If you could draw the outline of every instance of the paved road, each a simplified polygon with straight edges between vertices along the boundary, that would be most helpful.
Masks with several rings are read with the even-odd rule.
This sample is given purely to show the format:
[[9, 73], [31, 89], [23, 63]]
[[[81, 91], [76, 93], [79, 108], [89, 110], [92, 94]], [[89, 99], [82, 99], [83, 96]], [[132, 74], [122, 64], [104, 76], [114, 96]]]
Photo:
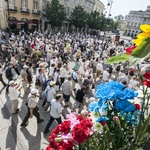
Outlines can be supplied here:
[[[25, 115], [27, 110], [25, 103], [26, 99], [27, 99], [27, 95], [24, 95], [23, 91], [23, 89], [19, 95], [19, 103], [20, 111], [18, 115], [14, 115], [12, 116], [10, 111], [11, 109], [10, 101], [9, 99], [9, 95], [5, 93], [5, 89], [4, 89], [2, 84], [0, 82], [0, 93], [1, 91], [0, 100], [0, 107], [1, 111], [0, 116], [0, 144], [1, 150], [3, 150], [6, 148], [12, 148], [12, 150], [38, 150], [45, 149], [48, 143], [48, 138], [49, 134], [45, 135], [43, 135], [43, 131], [49, 119], [49, 112], [43, 112], [44, 108], [41, 107], [42, 100], [39, 100], [39, 104], [40, 112], [41, 116], [45, 121], [37, 125], [35, 117], [29, 119], [29, 124], [26, 128], [22, 127], [20, 127], [21, 122]], [[70, 108], [65, 108], [63, 112], [62, 118], [64, 118], [65, 114], [70, 112]], [[54, 122], [51, 127], [50, 132], [57, 124], [58, 123]], [[71, 63], [70, 65], [69, 63], [69, 68], [73, 68], [73, 63]], [[70, 105], [75, 100], [71, 99], [71, 101]], [[21, 80], [18, 77], [17, 81]]]

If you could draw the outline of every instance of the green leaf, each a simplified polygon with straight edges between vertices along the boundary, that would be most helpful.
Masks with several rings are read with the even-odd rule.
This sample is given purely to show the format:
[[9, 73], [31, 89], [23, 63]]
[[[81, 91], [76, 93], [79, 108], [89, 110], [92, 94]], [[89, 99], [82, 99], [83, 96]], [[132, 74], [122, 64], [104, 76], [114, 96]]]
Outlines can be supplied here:
[[140, 63], [138, 62], [140, 62], [145, 58], [139, 58], [132, 56], [131, 56], [129, 60], [129, 65], [130, 67], [135, 66], [138, 64]]
[[106, 63], [108, 64], [112, 64], [121, 62], [125, 62], [125, 61], [129, 60], [130, 56], [131, 55], [127, 55], [125, 52], [124, 54], [115, 56], [109, 58]]
[[150, 52], [150, 37], [145, 37], [147, 38], [144, 38], [142, 42], [131, 54], [131, 56], [134, 56], [136, 58], [143, 58], [147, 56]]

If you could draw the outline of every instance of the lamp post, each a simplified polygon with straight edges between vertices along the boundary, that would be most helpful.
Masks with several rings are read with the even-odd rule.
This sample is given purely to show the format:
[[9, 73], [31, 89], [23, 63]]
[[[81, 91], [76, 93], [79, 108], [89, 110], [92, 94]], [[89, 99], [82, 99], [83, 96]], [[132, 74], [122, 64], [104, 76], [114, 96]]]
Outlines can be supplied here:
[[111, 16], [111, 12], [113, 1], [114, 0], [109, 0], [108, 4], [106, 5], [110, 7], [109, 9], [108, 18]]

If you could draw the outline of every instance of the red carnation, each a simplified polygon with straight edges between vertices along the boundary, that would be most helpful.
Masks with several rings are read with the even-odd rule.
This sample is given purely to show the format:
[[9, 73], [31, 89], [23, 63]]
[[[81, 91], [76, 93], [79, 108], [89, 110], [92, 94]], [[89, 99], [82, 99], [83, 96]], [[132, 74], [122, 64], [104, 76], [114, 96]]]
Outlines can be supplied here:
[[62, 147], [66, 150], [72, 150], [73, 148], [73, 142], [69, 140], [67, 142], [63, 142], [62, 145]]
[[85, 118], [79, 123], [82, 123], [80, 124], [84, 126], [85, 125], [87, 127], [91, 128], [93, 126], [92, 119], [90, 118]]
[[84, 117], [80, 115], [78, 117], [77, 115], [77, 120], [81, 121], [81, 119], [82, 121]]
[[70, 130], [71, 123], [68, 119], [66, 122], [65, 120], [62, 124], [61, 122], [60, 129], [60, 131], [64, 133], [64, 134], [68, 134]]
[[150, 72], [148, 72], [143, 75], [145, 78], [150, 80]]
[[90, 129], [87, 127], [83, 125], [79, 124], [78, 124], [76, 125], [75, 125], [72, 131], [72, 135], [73, 139], [79, 143], [81, 143], [88, 139], [90, 135]]
[[134, 104], [136, 108], [136, 110], [140, 110], [141, 108], [140, 104]]
[[60, 125], [59, 125], [54, 129], [53, 129], [52, 133], [57, 134], [59, 134], [60, 130]]
[[130, 55], [132, 52], [136, 47], [137, 46], [130, 46], [132, 47], [128, 47], [125, 49], [127, 54]]
[[150, 80], [144, 80], [141, 82], [145, 85], [150, 88]]
[[100, 122], [102, 126], [105, 126], [106, 122], [102, 120], [101, 122]]
[[50, 146], [51, 145], [47, 146], [46, 150], [55, 150], [55, 149], [50, 147]]

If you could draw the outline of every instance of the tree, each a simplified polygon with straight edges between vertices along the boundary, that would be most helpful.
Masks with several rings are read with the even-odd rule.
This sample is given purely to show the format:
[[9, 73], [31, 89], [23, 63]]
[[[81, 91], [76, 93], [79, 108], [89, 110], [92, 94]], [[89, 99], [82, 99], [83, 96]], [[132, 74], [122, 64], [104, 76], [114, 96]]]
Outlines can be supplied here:
[[96, 11], [93, 12], [92, 11], [89, 15], [88, 13], [87, 20], [87, 24], [89, 28], [95, 29], [99, 29], [100, 25], [100, 13]]
[[63, 22], [66, 18], [66, 14], [65, 9], [63, 5], [59, 4], [59, 1], [57, 0], [52, 0], [51, 3], [49, 1], [46, 5], [44, 11], [44, 15], [47, 19], [50, 24], [51, 24], [52, 28], [56, 27], [57, 25], [58, 27], [62, 26]]
[[101, 15], [100, 16], [100, 30], [102, 31], [106, 30], [108, 22], [108, 21], [105, 15], [103, 14]]
[[83, 7], [81, 6], [76, 6], [72, 13], [71, 14], [69, 19], [72, 24], [76, 27], [80, 28], [80, 29], [84, 27], [85, 27], [86, 23], [86, 20], [87, 14]]
[[114, 17], [114, 19], [119, 20], [123, 20], [124, 18], [124, 16], [120, 14], [120, 15]]

